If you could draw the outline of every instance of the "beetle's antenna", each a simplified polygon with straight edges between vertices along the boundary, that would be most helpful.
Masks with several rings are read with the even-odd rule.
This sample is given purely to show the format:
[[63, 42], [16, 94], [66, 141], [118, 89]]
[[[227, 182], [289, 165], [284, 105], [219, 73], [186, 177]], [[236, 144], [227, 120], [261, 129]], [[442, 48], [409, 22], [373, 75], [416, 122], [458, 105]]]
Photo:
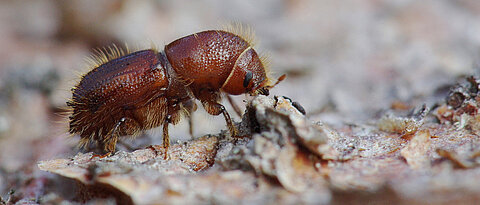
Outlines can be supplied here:
[[275, 84], [266, 86], [267, 89], [270, 89], [274, 87], [286, 78], [286, 74], [284, 74], [282, 75], [278, 78], [276, 83]]

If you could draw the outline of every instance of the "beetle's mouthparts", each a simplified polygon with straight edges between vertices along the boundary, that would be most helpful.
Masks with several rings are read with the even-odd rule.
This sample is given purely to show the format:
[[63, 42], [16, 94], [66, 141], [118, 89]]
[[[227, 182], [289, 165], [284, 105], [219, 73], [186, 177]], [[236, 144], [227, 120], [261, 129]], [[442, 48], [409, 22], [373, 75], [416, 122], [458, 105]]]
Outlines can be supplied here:
[[259, 94], [267, 96], [269, 95], [269, 89], [265, 87], [264, 87], [260, 89], [259, 90]]
[[286, 78], [286, 75], [284, 74], [278, 78], [276, 83], [272, 85], [268, 85], [264, 87], [262, 87], [255, 91], [256, 96], [257, 95], [259, 94], [267, 96], [269, 95], [269, 90], [276, 86], [278, 84]]

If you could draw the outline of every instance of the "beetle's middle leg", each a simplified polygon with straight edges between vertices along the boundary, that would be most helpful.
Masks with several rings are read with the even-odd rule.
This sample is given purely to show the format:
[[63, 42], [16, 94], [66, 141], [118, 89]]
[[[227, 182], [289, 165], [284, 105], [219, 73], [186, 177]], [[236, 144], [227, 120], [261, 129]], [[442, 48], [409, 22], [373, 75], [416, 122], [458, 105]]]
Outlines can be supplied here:
[[168, 126], [170, 122], [169, 119], [170, 117], [168, 116], [163, 125], [163, 140], [164, 154], [164, 158], [165, 160], [169, 158], [168, 155], [168, 151], [170, 144], [170, 140], [168, 130]]

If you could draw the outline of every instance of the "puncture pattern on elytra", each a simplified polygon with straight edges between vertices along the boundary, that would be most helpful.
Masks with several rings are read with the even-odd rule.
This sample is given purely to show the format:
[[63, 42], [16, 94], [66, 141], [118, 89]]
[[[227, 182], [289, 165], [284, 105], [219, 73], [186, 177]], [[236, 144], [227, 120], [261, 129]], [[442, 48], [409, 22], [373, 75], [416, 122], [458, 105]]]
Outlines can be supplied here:
[[[267, 75], [268, 73], [261, 58], [252, 47], [252, 43], [246, 40], [251, 38], [238, 35], [231, 31], [211, 30], [197, 33], [179, 39], [165, 46], [164, 51], [149, 49], [134, 52], [124, 51], [115, 46], [98, 53], [93, 59], [93, 68], [87, 74], [83, 75], [80, 81], [72, 90], [72, 98], [67, 104], [71, 109], [69, 133], [78, 134], [81, 138], [80, 145], [84, 146], [90, 143], [95, 143], [100, 146], [109, 154], [114, 152], [116, 143], [119, 137], [129, 135], [135, 136], [142, 131], [156, 127], [163, 126], [163, 144], [167, 151], [169, 144], [168, 125], [178, 123], [183, 115], [189, 115], [197, 109], [195, 99], [199, 100], [208, 113], [214, 115], [223, 114], [231, 134], [235, 136], [236, 130], [228, 113], [220, 102], [222, 93], [234, 95], [245, 93], [252, 95], [262, 94], [266, 95], [273, 86]], [[285, 78], [281, 75], [277, 83]]]

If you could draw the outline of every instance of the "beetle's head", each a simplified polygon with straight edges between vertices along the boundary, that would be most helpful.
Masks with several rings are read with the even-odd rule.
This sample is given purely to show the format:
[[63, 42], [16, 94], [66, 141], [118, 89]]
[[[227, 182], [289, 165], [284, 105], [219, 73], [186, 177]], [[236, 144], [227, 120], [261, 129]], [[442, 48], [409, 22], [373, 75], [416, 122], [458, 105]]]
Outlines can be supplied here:
[[222, 87], [222, 90], [230, 94], [234, 95], [238, 95], [244, 93], [248, 93], [253, 96], [261, 94], [262, 95], [269, 95], [269, 90], [285, 78], [285, 74], [279, 77], [276, 83], [272, 85], [267, 75], [268, 69], [266, 69], [262, 60], [258, 55], [253, 48], [248, 48], [241, 54], [235, 63], [232, 71]]

